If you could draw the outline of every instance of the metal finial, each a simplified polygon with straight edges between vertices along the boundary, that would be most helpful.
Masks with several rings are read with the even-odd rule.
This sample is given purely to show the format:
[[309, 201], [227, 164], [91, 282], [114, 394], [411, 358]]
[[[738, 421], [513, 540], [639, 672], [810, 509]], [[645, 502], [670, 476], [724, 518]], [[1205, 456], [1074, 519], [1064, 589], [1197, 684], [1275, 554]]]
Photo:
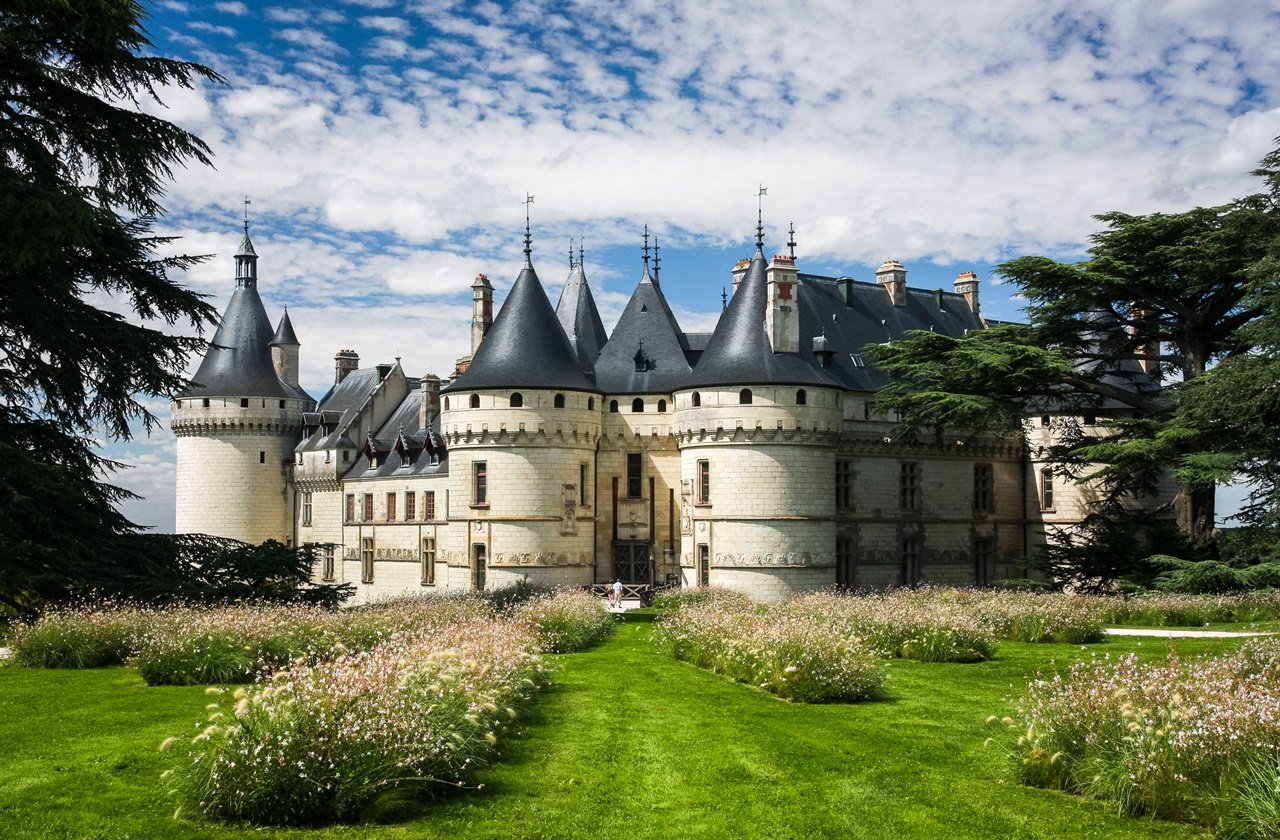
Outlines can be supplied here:
[[242, 202], [244, 206], [244, 228], [246, 236], [249, 234], [249, 211], [248, 209], [251, 201], [246, 194]]
[[654, 261], [653, 274], [655, 282], [659, 279], [660, 269], [659, 239], [656, 234], [654, 237]]
[[569, 240], [568, 258], [569, 269], [571, 270], [575, 267], [574, 256], [573, 239], [571, 236]]
[[796, 247], [794, 223], [792, 220], [789, 231], [790, 237], [787, 244], [789, 249], [790, 256], [794, 261], [795, 255], [795, 249]]
[[728, 297], [726, 288], [722, 286], [722, 291], [721, 295], [722, 299], [722, 310], [727, 308], [727, 297]]
[[760, 185], [757, 193], [758, 201], [758, 221], [756, 235], [757, 252], [763, 253], [763, 234], [762, 211], [762, 197], [767, 194], [767, 188]]
[[534, 197], [528, 193], [524, 202], [526, 209], [526, 227], [524, 239], [524, 252], [526, 259], [526, 267], [531, 267], [531, 244], [532, 240], [531, 235], [529, 205], [534, 202]]
[[579, 266], [584, 265], [584, 244], [585, 238], [580, 236], [579, 240], [578, 259]]
[[649, 243], [648, 245], [649, 236], [648, 227], [647, 229], [647, 222], [644, 227], [643, 239], [644, 243], [642, 251], [643, 253], [643, 260], [646, 271], [647, 271], [649, 262]]

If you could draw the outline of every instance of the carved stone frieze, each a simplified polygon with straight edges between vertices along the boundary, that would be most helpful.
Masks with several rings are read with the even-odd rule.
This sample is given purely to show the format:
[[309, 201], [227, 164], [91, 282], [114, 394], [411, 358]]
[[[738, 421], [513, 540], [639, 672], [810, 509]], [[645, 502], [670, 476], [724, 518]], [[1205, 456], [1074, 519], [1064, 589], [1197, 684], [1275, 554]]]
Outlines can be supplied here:
[[574, 553], [534, 552], [499, 552], [490, 559], [489, 566], [494, 567], [529, 567], [578, 566], [589, 565], [591, 561], [590, 554], [585, 552]]
[[720, 567], [821, 567], [834, 565], [834, 558], [829, 553], [795, 552], [778, 552], [772, 553], [739, 554], [719, 553], [715, 555], [716, 565]]

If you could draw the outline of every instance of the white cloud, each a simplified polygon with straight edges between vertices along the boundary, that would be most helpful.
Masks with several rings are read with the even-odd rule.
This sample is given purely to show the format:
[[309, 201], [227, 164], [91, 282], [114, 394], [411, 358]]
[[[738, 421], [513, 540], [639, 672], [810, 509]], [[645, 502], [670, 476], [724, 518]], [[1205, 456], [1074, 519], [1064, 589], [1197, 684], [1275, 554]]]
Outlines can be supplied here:
[[228, 37], [235, 37], [237, 33], [235, 29], [227, 26], [217, 25], [202, 21], [193, 21], [188, 23], [188, 28], [198, 31], [222, 35]]
[[413, 31], [410, 22], [400, 17], [379, 16], [365, 16], [358, 19], [361, 26], [381, 32], [393, 35], [405, 35]]
[[244, 16], [248, 14], [249, 10], [245, 3], [234, 0], [228, 2], [217, 2], [213, 4], [215, 9], [226, 14], [230, 14], [236, 16]]

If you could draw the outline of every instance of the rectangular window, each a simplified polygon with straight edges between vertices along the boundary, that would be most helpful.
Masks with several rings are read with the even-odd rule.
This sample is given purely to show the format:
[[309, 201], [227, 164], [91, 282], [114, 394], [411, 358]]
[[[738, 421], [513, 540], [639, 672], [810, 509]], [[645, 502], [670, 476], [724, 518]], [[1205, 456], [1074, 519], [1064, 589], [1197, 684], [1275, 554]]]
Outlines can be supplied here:
[[975, 464], [973, 472], [973, 506], [975, 511], [982, 513], [994, 512], [993, 468], [991, 464]]
[[363, 494], [363, 521], [372, 521], [374, 517], [374, 498], [372, 493]]
[[588, 465], [584, 463], [580, 464], [579, 479], [579, 505], [585, 507], [589, 506], [587, 482], [588, 480]]
[[976, 585], [983, 586], [987, 585], [990, 581], [992, 563], [994, 555], [994, 538], [990, 536], [979, 536], [974, 538], [973, 543], [974, 581]]
[[698, 585], [702, 587], [707, 587], [710, 585], [709, 572], [709, 546], [706, 544], [698, 544]]
[[853, 475], [852, 462], [847, 460], [836, 460], [836, 510], [847, 511], [853, 509]]
[[312, 523], [313, 507], [312, 491], [304, 491], [302, 497], [302, 524], [309, 527]]
[[1053, 474], [1051, 469], [1046, 468], [1040, 472], [1041, 510], [1054, 510], [1054, 497]]
[[856, 584], [854, 565], [854, 542], [852, 538], [847, 536], [838, 536], [836, 543], [836, 570], [837, 584], [842, 587], [853, 588]]
[[407, 491], [405, 495], [405, 508], [404, 517], [405, 521], [413, 521], [416, 517], [416, 506], [417, 496], [416, 492], [411, 491]]
[[627, 453], [627, 497], [632, 499], [641, 498], [642, 494], [642, 453]]
[[902, 583], [906, 586], [914, 586], [920, 581], [920, 542], [919, 537], [911, 536], [902, 539], [901, 544]]
[[434, 521], [436, 518], [436, 512], [435, 491], [424, 491], [424, 519], [427, 521]]
[[920, 479], [919, 464], [912, 462], [901, 463], [900, 470], [900, 509], [906, 511], [916, 511], [920, 509], [921, 496], [920, 489]]
[[473, 462], [473, 505], [487, 505], [487, 463], [483, 461]]
[[345, 499], [345, 521], [349, 523], [355, 521], [355, 511], [356, 509], [355, 494], [346, 494]]
[[435, 566], [436, 560], [435, 537], [424, 537], [422, 541], [421, 561], [422, 565], [421, 570], [421, 585], [435, 585]]
[[698, 491], [697, 498], [699, 504], [710, 504], [710, 469], [708, 460], [698, 460]]
[[372, 583], [374, 579], [374, 538], [370, 537], [366, 537], [361, 539], [361, 578], [363, 583]]
[[326, 581], [333, 581], [335, 577], [334, 546], [331, 542], [330, 544], [321, 545], [320, 550], [322, 565], [322, 579]]
[[397, 493], [386, 493], [386, 519], [389, 523], [396, 520], [397, 497]]

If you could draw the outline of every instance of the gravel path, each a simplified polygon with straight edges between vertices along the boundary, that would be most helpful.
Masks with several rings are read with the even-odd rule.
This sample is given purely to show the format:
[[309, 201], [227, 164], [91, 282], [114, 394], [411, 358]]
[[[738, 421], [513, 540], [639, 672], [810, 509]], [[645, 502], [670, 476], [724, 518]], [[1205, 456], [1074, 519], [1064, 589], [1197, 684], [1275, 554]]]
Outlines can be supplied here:
[[1175, 629], [1153, 628], [1106, 628], [1105, 632], [1110, 635], [1121, 636], [1163, 637], [1180, 638], [1239, 638], [1275, 635], [1269, 632], [1225, 631], [1201, 630], [1179, 628]]

